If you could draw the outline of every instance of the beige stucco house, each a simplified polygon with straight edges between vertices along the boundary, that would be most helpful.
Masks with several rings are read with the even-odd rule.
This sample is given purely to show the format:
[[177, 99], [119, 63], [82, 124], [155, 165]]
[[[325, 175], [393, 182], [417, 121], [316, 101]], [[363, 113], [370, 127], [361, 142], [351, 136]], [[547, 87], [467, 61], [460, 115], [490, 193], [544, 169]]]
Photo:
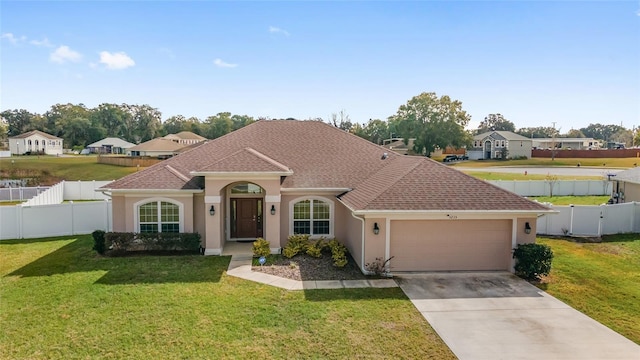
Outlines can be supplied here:
[[467, 152], [468, 157], [472, 160], [487, 159], [498, 159], [511, 158], [517, 158], [522, 157], [531, 158], [532, 144], [532, 140], [517, 134], [507, 131], [490, 131], [474, 136], [472, 146]]
[[631, 169], [620, 172], [609, 178], [613, 181], [612, 198], [615, 203], [636, 202], [640, 202], [640, 167], [636, 167]]
[[291, 234], [308, 234], [315, 238], [336, 238], [347, 246], [354, 259], [363, 270], [366, 263], [393, 257], [389, 264], [392, 271], [489, 270], [512, 270], [511, 250], [518, 244], [535, 241], [536, 216], [552, 211], [546, 207], [494, 186], [424, 157], [403, 156], [324, 123], [315, 121], [269, 120], [259, 121], [107, 185], [102, 189], [113, 197], [113, 231], [144, 232], [163, 231], [200, 232], [205, 255], [220, 255], [226, 243], [262, 237], [269, 241], [273, 252], [279, 252]]
[[23, 155], [27, 153], [39, 153], [47, 155], [61, 155], [63, 152], [63, 139], [47, 133], [38, 130], [34, 130], [9, 138], [9, 145], [10, 153], [14, 155]]

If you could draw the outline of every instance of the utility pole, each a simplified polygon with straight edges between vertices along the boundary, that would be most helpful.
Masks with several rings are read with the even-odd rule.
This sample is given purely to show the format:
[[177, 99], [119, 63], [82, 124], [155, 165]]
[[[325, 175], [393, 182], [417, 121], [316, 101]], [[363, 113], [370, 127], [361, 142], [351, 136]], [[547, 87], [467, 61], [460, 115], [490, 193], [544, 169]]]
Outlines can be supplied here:
[[553, 126], [552, 137], [552, 145], [551, 160], [554, 161], [555, 161], [555, 157], [556, 141], [556, 133], [555, 128], [556, 122], [552, 122]]

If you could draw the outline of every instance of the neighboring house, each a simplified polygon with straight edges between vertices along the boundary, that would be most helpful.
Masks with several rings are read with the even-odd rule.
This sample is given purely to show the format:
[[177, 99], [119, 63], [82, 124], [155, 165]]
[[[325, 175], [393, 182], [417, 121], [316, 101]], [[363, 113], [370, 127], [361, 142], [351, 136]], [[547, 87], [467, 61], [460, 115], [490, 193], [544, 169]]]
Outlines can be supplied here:
[[609, 177], [613, 182], [612, 199], [614, 203], [636, 202], [640, 202], [640, 167], [636, 167], [631, 169], [619, 172], [614, 176]]
[[169, 134], [163, 137], [183, 145], [190, 145], [205, 141], [208, 140], [207, 139], [199, 135], [192, 132], [187, 131], [183, 131], [176, 134]]
[[28, 153], [37, 153], [49, 155], [61, 155], [63, 152], [63, 139], [38, 130], [34, 130], [9, 138], [9, 146], [11, 154], [16, 155], [22, 155]]
[[471, 148], [467, 150], [467, 154], [470, 160], [489, 159], [517, 158], [522, 157], [531, 158], [532, 140], [514, 133], [506, 131], [489, 131], [473, 137], [473, 143]]
[[315, 238], [336, 238], [346, 245], [354, 259], [364, 272], [366, 263], [389, 259], [390, 271], [512, 270], [512, 250], [517, 244], [535, 242], [536, 220], [539, 215], [552, 212], [549, 208], [424, 157], [399, 155], [373, 143], [319, 121], [264, 120], [259, 121], [104, 186], [101, 190], [111, 195], [113, 207], [113, 230], [125, 232], [196, 232], [202, 234], [202, 246], [205, 255], [220, 255], [228, 242], [265, 238], [271, 245], [272, 252], [279, 252], [292, 234], [308, 234]]
[[156, 138], [127, 149], [127, 154], [131, 156], [145, 156], [161, 158], [167, 158], [171, 157], [179, 150], [185, 147], [186, 145], [164, 138]]
[[126, 154], [128, 149], [132, 148], [136, 145], [119, 138], [108, 137], [97, 142], [91, 144], [86, 147], [91, 153], [108, 154]]
[[532, 145], [534, 149], [550, 149], [554, 148], [562, 149], [587, 150], [600, 149], [600, 142], [592, 138], [532, 138]]
[[408, 140], [408, 142], [406, 145], [403, 138], [391, 138], [389, 139], [385, 139], [382, 146], [401, 155], [405, 155], [409, 154], [413, 147], [415, 139], [412, 138]]

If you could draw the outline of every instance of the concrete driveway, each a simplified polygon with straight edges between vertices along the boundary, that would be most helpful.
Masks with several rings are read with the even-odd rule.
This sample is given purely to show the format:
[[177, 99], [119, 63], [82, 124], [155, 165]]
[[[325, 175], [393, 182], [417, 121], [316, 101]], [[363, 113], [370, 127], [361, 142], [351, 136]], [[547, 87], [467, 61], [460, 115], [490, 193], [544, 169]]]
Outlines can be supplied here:
[[640, 346], [510, 273], [429, 273], [425, 274], [403, 274], [398, 276], [397, 281], [403, 291], [459, 359], [633, 359], [640, 360]]

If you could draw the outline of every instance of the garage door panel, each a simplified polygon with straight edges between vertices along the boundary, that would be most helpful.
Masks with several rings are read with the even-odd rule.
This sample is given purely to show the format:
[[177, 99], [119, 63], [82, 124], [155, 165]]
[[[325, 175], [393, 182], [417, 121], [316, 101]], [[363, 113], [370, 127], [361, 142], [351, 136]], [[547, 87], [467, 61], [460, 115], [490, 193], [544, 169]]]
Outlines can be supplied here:
[[391, 221], [391, 254], [394, 258], [390, 261], [392, 271], [444, 271], [467, 270], [508, 270], [510, 265], [511, 243], [511, 220], [494, 220], [420, 221]]

